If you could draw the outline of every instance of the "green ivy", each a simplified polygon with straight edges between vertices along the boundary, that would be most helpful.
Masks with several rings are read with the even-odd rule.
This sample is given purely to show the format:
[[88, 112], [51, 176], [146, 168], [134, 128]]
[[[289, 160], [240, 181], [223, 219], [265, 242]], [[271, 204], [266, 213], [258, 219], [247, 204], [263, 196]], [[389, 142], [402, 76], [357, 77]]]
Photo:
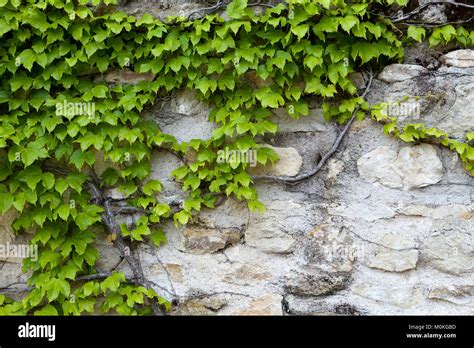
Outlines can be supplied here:
[[[38, 259], [24, 261], [24, 270], [30, 272], [30, 292], [19, 301], [0, 295], [0, 314], [75, 315], [87, 313], [150, 314], [152, 302], [169, 309], [169, 303], [144, 284], [135, 284], [118, 271], [102, 279], [82, 280], [97, 273], [96, 264], [99, 254], [94, 245], [98, 233], [108, 233], [111, 241], [122, 238], [128, 242], [150, 242], [157, 246], [167, 242], [160, 223], [171, 218], [177, 225], [188, 223], [204, 207], [213, 208], [220, 196], [233, 196], [246, 202], [251, 210], [263, 210], [244, 161], [217, 161], [219, 150], [256, 151], [258, 163], [263, 165], [278, 160], [274, 151], [257, 143], [261, 136], [277, 133], [278, 127], [271, 120], [272, 110], [283, 106], [294, 119], [308, 115], [310, 97], [321, 97], [325, 118], [345, 124], [356, 109], [360, 119], [370, 110], [373, 118], [385, 124], [385, 131], [407, 142], [433, 139], [457, 152], [470, 172], [474, 175], [473, 133], [468, 134], [466, 143], [453, 140], [445, 133], [419, 125], [408, 125], [401, 129], [377, 107], [371, 108], [359, 94], [349, 74], [369, 67], [377, 69], [391, 62], [403, 60], [404, 44], [425, 39], [434, 47], [454, 40], [461, 46], [473, 46], [474, 34], [461, 27], [445, 26], [426, 32], [424, 28], [410, 27], [402, 32], [385, 17], [372, 14], [372, 9], [380, 6], [404, 7], [407, 0], [289, 0], [269, 8], [259, 16], [245, 0], [233, 0], [226, 9], [226, 19], [215, 13], [193, 21], [183, 17], [170, 17], [165, 23], [145, 13], [140, 19], [112, 9], [116, 0], [26, 0], [0, 0], [0, 213], [17, 212], [13, 227], [16, 233], [33, 232], [32, 244], [39, 247]], [[194, 89], [199, 98], [213, 107], [209, 119], [217, 125], [210, 139], [181, 142], [160, 130], [156, 123], [141, 116], [142, 112], [174, 90]], [[164, 149], [189, 160], [172, 173], [188, 196], [178, 209], [159, 200], [162, 183], [149, 179], [152, 151]], [[95, 200], [90, 184], [96, 178], [102, 190], [117, 188], [141, 214], [133, 226], [122, 224], [116, 234], [109, 230], [104, 222], [107, 207]], [[134, 84], [108, 84], [95, 77], [111, 70], [131, 70], [137, 73], [149, 73], [154, 78]], [[93, 169], [97, 161], [108, 163], [108, 168], [97, 177]]]

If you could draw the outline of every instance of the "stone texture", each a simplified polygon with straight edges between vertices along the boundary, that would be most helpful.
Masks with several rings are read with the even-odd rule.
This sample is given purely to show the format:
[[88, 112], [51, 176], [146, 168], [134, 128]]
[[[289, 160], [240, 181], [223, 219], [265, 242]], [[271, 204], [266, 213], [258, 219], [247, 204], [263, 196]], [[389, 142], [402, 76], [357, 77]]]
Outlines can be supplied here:
[[306, 270], [302, 271], [295, 271], [285, 276], [285, 288], [290, 294], [309, 296], [319, 296], [332, 294], [345, 288], [350, 280], [350, 274], [345, 272], [333, 273], [322, 272], [318, 270]]
[[442, 56], [441, 59], [442, 62], [447, 65], [456, 67], [465, 68], [474, 67], [474, 50], [470, 49], [462, 49], [460, 50], [452, 51]]
[[258, 165], [250, 170], [251, 174], [256, 176], [261, 175], [289, 176], [296, 176], [299, 172], [303, 164], [303, 161], [300, 155], [296, 149], [291, 147], [287, 148], [276, 147], [269, 145], [265, 145], [265, 147], [269, 147], [275, 151], [280, 160], [273, 165], [269, 162], [266, 166]]
[[[194, 219], [194, 225], [176, 228], [170, 220], [163, 223], [169, 243], [159, 248], [140, 243], [138, 250], [146, 276], [155, 283], [157, 292], [173, 302], [172, 315], [284, 315], [473, 315], [473, 281], [474, 181], [464, 170], [458, 157], [448, 150], [427, 145], [411, 146], [384, 135], [380, 127], [367, 118], [354, 123], [337, 152], [318, 175], [294, 185], [258, 181], [256, 188], [267, 209], [264, 213], [249, 212], [245, 202], [228, 199], [215, 209], [204, 209]], [[410, 115], [397, 118], [401, 124], [423, 122], [429, 127], [438, 127], [457, 139], [463, 139], [466, 133], [474, 130], [474, 70], [471, 51], [456, 51], [441, 57], [420, 44], [407, 53], [408, 63], [425, 65], [394, 65], [387, 67], [374, 82], [368, 97], [369, 103], [401, 101], [406, 95], [420, 102], [422, 120]], [[296, 175], [311, 169], [321, 155], [329, 150], [338, 134], [338, 126], [324, 121], [319, 98], [309, 98], [310, 114], [294, 121], [283, 109], [273, 110], [272, 121], [278, 124], [280, 132], [275, 136], [258, 138], [259, 143], [267, 143], [283, 152], [282, 160], [273, 168], [265, 168], [265, 174]], [[209, 139], [215, 126], [207, 119], [210, 107], [198, 100], [193, 92], [182, 90], [156, 104], [142, 116], [155, 121], [163, 131], [172, 134], [181, 142], [197, 138]], [[164, 183], [163, 191], [155, 196], [161, 201], [179, 203], [186, 195], [170, 176], [172, 170], [182, 165], [181, 159], [166, 151], [155, 151], [151, 159], [152, 177]], [[188, 15], [197, 9], [207, 7], [205, 3], [185, 0], [141, 1], [125, 1], [118, 8], [139, 16], [148, 13], [163, 19], [169, 15]], [[0, 288], [16, 282], [21, 289], [29, 275], [21, 273], [21, 263], [0, 261]], [[117, 264], [119, 257], [104, 235], [98, 234], [97, 246], [101, 255], [97, 271], [107, 271]], [[123, 70], [102, 75], [110, 83], [135, 83], [153, 78], [150, 74], [138, 74]], [[446, 20], [443, 6], [433, 6], [422, 13], [427, 22]], [[11, 221], [0, 217], [0, 241], [12, 240]], [[250, 73], [244, 76], [256, 86], [271, 86], [271, 78], [263, 82]], [[352, 81], [361, 89], [365, 83], [361, 74], [351, 74]], [[97, 163], [96, 170], [99, 174], [111, 163]], [[130, 275], [130, 269], [123, 262], [119, 269]], [[15, 243], [29, 237], [27, 233], [16, 237]]]
[[424, 144], [414, 146], [409, 146], [403, 147], [397, 152], [386, 146], [381, 146], [359, 158], [357, 162], [359, 173], [362, 178], [370, 182], [378, 182], [385, 186], [392, 188], [398, 188], [411, 189], [423, 187], [438, 183], [442, 179], [443, 171], [443, 167], [435, 149], [432, 145]]
[[403, 251], [381, 251], [375, 254], [369, 264], [369, 267], [391, 272], [402, 272], [413, 269], [415, 268], [418, 260], [418, 250], [405, 250]]
[[429, 298], [437, 300], [447, 301], [456, 304], [463, 305], [474, 306], [474, 285], [451, 285], [444, 287], [439, 287], [431, 289], [428, 295]]
[[224, 276], [223, 280], [226, 282], [241, 285], [251, 285], [256, 282], [266, 280], [272, 276], [268, 272], [261, 267], [257, 265], [247, 264], [242, 264], [236, 263], [231, 266], [231, 270]]
[[132, 71], [122, 70], [116, 70], [107, 72], [103, 78], [104, 81], [110, 84], [136, 84], [142, 81], [152, 81], [155, 76], [151, 73], [137, 73]]
[[281, 306], [282, 297], [281, 295], [273, 294], [267, 294], [252, 301], [247, 308], [235, 314], [242, 315], [246, 315], [250, 316], [255, 315], [282, 315], [282, 304]]
[[189, 225], [183, 230], [184, 247], [187, 252], [200, 254], [207, 253], [212, 253], [222, 249], [229, 245], [234, 244], [239, 242], [241, 233], [240, 230], [231, 228], [222, 230], [201, 226]]
[[438, 270], [456, 275], [471, 274], [474, 272], [474, 264], [473, 260], [474, 252], [474, 242], [472, 217], [468, 226], [471, 228], [467, 233], [456, 231], [454, 228], [445, 232], [435, 232], [426, 239], [424, 245], [421, 256], [426, 263]]
[[365, 283], [363, 284], [359, 284], [354, 287], [354, 293], [359, 296], [375, 301], [381, 302], [401, 308], [408, 309], [416, 305], [422, 301], [422, 293], [420, 289], [414, 287], [396, 286], [389, 286], [382, 284]]
[[427, 69], [423, 67], [418, 65], [404, 64], [392, 64], [385, 67], [379, 75], [378, 78], [383, 81], [390, 83], [398, 82], [403, 81], [414, 78], [426, 73]]

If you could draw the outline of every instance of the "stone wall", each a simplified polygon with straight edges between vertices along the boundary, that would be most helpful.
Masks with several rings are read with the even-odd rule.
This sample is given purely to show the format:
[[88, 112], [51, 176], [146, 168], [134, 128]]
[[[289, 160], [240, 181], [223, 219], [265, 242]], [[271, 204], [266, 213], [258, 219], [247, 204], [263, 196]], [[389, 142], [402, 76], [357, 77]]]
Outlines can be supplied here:
[[[260, 196], [268, 210], [264, 213], [250, 213], [244, 204], [229, 198], [214, 210], [203, 210], [191, 225], [175, 228], [171, 222], [165, 226], [169, 242], [159, 249], [142, 244], [139, 253], [146, 275], [159, 286], [156, 291], [174, 303], [172, 314], [239, 315], [272, 315], [303, 314], [308, 315], [427, 314], [474, 314], [474, 179], [467, 174], [457, 156], [449, 150], [427, 144], [407, 145], [384, 135], [382, 127], [367, 119], [353, 124], [338, 151], [318, 175], [294, 185], [266, 182], [257, 183]], [[399, 100], [406, 96], [419, 96], [422, 120], [400, 118], [401, 122], [422, 122], [439, 128], [459, 138], [474, 128], [474, 51], [462, 50], [443, 56], [431, 70], [412, 64], [396, 64], [386, 67], [378, 76], [368, 97], [371, 103]], [[274, 119], [279, 125], [279, 135], [264, 140], [279, 153], [281, 160], [270, 171], [275, 175], [294, 175], [310, 170], [331, 146], [339, 132], [338, 126], [323, 120], [321, 110], [315, 102], [309, 116], [294, 121], [281, 110], [276, 110]], [[154, 118], [162, 129], [182, 141], [210, 136], [213, 126], [207, 119], [209, 107], [196, 100], [192, 91], [180, 91], [144, 116]], [[161, 180], [165, 188], [159, 199], [175, 202], [183, 197], [180, 186], [170, 179], [169, 173], [182, 163], [168, 152], [156, 152], [152, 162], [152, 177]], [[188, 13], [201, 4], [178, 1], [161, 3], [145, 2], [142, 6], [132, 1], [124, 7], [131, 13], [160, 12], [163, 5], [169, 13]], [[119, 256], [104, 236], [99, 236], [98, 245], [102, 255], [97, 271], [106, 271], [116, 264]], [[19, 264], [8, 260], [0, 265], [0, 286], [24, 280]], [[11, 216], [0, 217], [0, 240], [14, 240], [10, 227]], [[131, 82], [145, 77], [132, 74], [113, 73], [110, 80]], [[130, 273], [126, 266], [122, 266], [125, 273]]]

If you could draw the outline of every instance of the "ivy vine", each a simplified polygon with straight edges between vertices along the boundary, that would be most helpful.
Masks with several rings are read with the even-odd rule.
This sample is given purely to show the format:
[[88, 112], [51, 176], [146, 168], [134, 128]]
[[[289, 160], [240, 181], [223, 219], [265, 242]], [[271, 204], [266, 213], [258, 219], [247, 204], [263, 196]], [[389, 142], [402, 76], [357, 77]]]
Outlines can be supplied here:
[[[32, 232], [31, 244], [39, 247], [38, 259], [25, 259], [23, 269], [30, 274], [27, 293], [11, 295], [11, 286], [4, 287], [0, 296], [0, 314], [75, 315], [100, 312], [127, 315], [164, 314], [170, 307], [169, 302], [154, 291], [160, 286], [146, 279], [140, 263], [137, 244], [144, 241], [159, 246], [167, 241], [160, 225], [170, 218], [178, 225], [189, 223], [202, 207], [214, 208], [227, 195], [246, 201], [250, 210], [264, 210], [248, 172], [249, 164], [242, 161], [217, 161], [218, 150], [256, 151], [258, 163], [265, 165], [278, 159], [274, 151], [258, 143], [262, 136], [276, 133], [279, 127], [271, 121], [272, 109], [283, 107], [294, 119], [308, 115], [310, 98], [321, 97], [325, 119], [347, 125], [368, 115], [384, 125], [384, 132], [406, 142], [432, 141], [456, 151], [470, 174], [474, 174], [474, 133], [467, 134], [465, 143], [452, 138], [445, 132], [419, 124], [398, 125], [396, 118], [386, 114], [385, 104], [369, 106], [350, 78], [351, 72], [378, 70], [388, 63], [402, 61], [406, 45], [427, 39], [431, 46], [453, 43], [460, 46], [474, 46], [474, 32], [455, 23], [427, 28], [404, 23], [423, 9], [415, 9], [400, 17], [386, 16], [387, 10], [405, 10], [408, 0], [289, 0], [277, 4], [249, 3], [245, 0], [218, 3], [206, 11], [161, 21], [147, 14], [137, 18], [115, 10], [116, 0], [0, 0], [0, 213], [16, 212], [12, 227], [17, 234]], [[158, 103], [171, 92], [181, 89], [194, 89], [199, 98], [213, 107], [209, 119], [217, 125], [210, 138], [179, 142], [173, 136], [163, 133], [155, 122], [141, 116], [143, 111]], [[160, 149], [169, 151], [186, 161], [172, 173], [188, 196], [184, 201], [167, 203], [160, 200], [161, 182], [149, 179], [152, 153]], [[106, 233], [132, 270], [130, 278], [117, 271], [98, 272], [96, 266], [99, 255], [94, 243], [99, 233]], [[154, 76], [134, 84], [108, 84], [95, 77], [112, 70], [128, 70]], [[138, 214], [135, 224], [119, 223], [124, 214]], [[116, 187], [126, 199], [112, 199], [106, 192]], [[95, 162], [106, 162], [109, 168], [98, 174]], [[225, 13], [217, 12], [225, 6]]]

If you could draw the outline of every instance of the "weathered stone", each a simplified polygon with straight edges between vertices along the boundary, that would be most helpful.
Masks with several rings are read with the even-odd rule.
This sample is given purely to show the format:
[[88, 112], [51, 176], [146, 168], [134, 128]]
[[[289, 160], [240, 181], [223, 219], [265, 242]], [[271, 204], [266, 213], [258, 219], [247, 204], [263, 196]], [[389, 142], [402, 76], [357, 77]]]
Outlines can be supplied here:
[[269, 315], [273, 316], [278, 315], [282, 315], [282, 296], [277, 294], [267, 294], [252, 301], [251, 302], [246, 309], [243, 310], [236, 313], [238, 315], [246, 315], [250, 316], [255, 315]]
[[462, 233], [453, 229], [445, 233], [434, 233], [426, 240], [421, 251], [421, 256], [428, 264], [441, 271], [457, 275], [470, 274], [474, 273], [473, 251], [473, 241], [472, 228], [470, 233]]
[[350, 280], [350, 273], [346, 272], [330, 273], [317, 270], [304, 270], [300, 271], [296, 270], [285, 276], [285, 289], [291, 294], [307, 296], [319, 296], [332, 294], [345, 288], [348, 284]]
[[164, 265], [159, 264], [153, 265], [151, 271], [153, 275], [159, 275], [164, 273], [169, 276], [171, 281], [177, 283], [183, 283], [184, 279], [183, 270], [182, 272], [182, 267], [180, 264], [168, 263], [162, 264]]
[[186, 251], [197, 254], [212, 253], [222, 249], [229, 245], [239, 243], [241, 234], [240, 230], [232, 228], [222, 229], [216, 229], [197, 225], [188, 225], [183, 232], [184, 243], [184, 247]]
[[237, 264], [232, 265], [230, 271], [224, 276], [223, 281], [239, 285], [251, 285], [257, 282], [264, 280], [269, 279], [271, 275], [261, 267], [257, 265], [245, 264]]
[[[17, 216], [16, 210], [11, 209], [3, 215], [0, 215], [0, 262], [5, 261], [9, 263], [22, 264], [24, 257], [30, 256], [35, 257], [34, 253], [36, 253], [37, 249], [30, 249], [27, 238], [24, 236], [15, 236], [12, 225], [14, 220]], [[2, 271], [1, 266], [0, 271]]]
[[411, 205], [397, 209], [397, 213], [400, 214], [412, 216], [419, 216], [426, 217], [438, 220], [441, 220], [449, 218], [462, 219], [468, 219], [472, 218], [471, 215], [474, 210], [474, 206], [455, 204], [451, 204], [447, 205], [432, 206], [424, 205]]
[[389, 83], [398, 82], [414, 78], [424, 74], [427, 72], [427, 69], [423, 67], [418, 65], [404, 64], [392, 64], [385, 67], [379, 75], [378, 78], [381, 80]]
[[110, 71], [103, 77], [104, 81], [110, 84], [136, 84], [143, 81], [152, 81], [154, 76], [152, 73], [137, 73], [132, 71], [120, 70], [113, 70], [115, 71]]
[[400, 286], [394, 286], [386, 284], [362, 283], [364, 284], [359, 284], [354, 287], [354, 294], [376, 301], [387, 304], [406, 309], [408, 309], [416, 305], [422, 301], [422, 294], [421, 290], [410, 285]]
[[441, 56], [441, 62], [447, 65], [456, 67], [465, 68], [474, 67], [474, 50], [470, 49], [463, 49], [459, 50], [453, 51]]
[[460, 285], [458, 286], [454, 285], [450, 285], [445, 287], [438, 287], [431, 289], [428, 295], [429, 298], [437, 300], [442, 300], [461, 305], [467, 305], [471, 306], [474, 305], [474, 285]]
[[284, 232], [277, 230], [261, 230], [257, 228], [249, 228], [245, 234], [245, 241], [247, 245], [252, 246], [258, 248], [263, 251], [273, 253], [289, 253], [293, 251], [295, 246], [295, 242], [293, 238], [288, 234]]
[[415, 146], [409, 146], [401, 148], [398, 154], [388, 146], [381, 146], [359, 158], [357, 163], [359, 174], [364, 180], [371, 182], [378, 182], [385, 186], [392, 188], [401, 188], [408, 189], [419, 188], [435, 184], [441, 180], [443, 175], [443, 167], [434, 147], [427, 144], [422, 144]]
[[344, 169], [344, 164], [343, 162], [336, 159], [330, 159], [327, 164], [328, 170], [328, 174], [327, 172], [326, 178], [331, 181], [335, 181], [337, 177]]
[[264, 166], [258, 165], [250, 170], [251, 175], [262, 175], [289, 176], [296, 176], [299, 172], [303, 164], [302, 158], [296, 149], [291, 147], [287, 148], [274, 147], [270, 145], [266, 145], [264, 146], [274, 150], [280, 159], [274, 164], [270, 163]]
[[418, 250], [404, 250], [402, 251], [381, 251], [376, 253], [372, 258], [369, 264], [369, 267], [391, 272], [403, 272], [415, 268], [418, 260]]
[[211, 110], [204, 103], [198, 100], [194, 91], [190, 90], [185, 90], [180, 92], [175, 95], [171, 102], [171, 111], [175, 113], [184, 115], [191, 116], [202, 114], [206, 114]]
[[332, 296], [324, 298], [314, 297], [300, 297], [292, 295], [285, 296], [284, 307], [286, 307], [286, 312], [293, 315], [313, 315], [318, 316], [322, 315], [326, 316], [331, 315], [361, 315], [365, 311], [342, 299], [336, 299]]
[[172, 313], [176, 315], [216, 315], [217, 311], [226, 306], [227, 302], [222, 298], [218, 296], [213, 296], [209, 297], [205, 297], [185, 300], [178, 302], [177, 306], [174, 307]]

